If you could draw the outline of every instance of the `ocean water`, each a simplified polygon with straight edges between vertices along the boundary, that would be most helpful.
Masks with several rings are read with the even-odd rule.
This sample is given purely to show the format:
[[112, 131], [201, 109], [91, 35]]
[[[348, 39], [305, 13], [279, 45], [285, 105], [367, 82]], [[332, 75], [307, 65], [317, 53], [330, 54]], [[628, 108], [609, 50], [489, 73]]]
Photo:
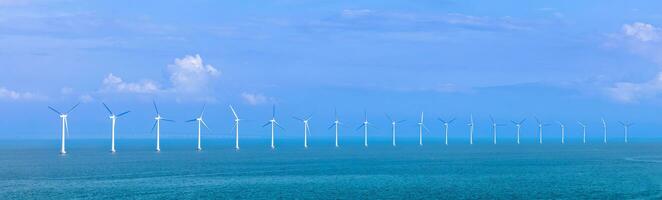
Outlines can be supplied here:
[[394, 148], [386, 141], [376, 142], [368, 148], [363, 148], [358, 141], [336, 149], [329, 143], [320, 144], [312, 143], [310, 148], [304, 149], [299, 141], [285, 141], [275, 150], [270, 150], [263, 140], [243, 142], [241, 150], [235, 151], [231, 140], [205, 140], [204, 151], [194, 151], [194, 140], [164, 140], [161, 153], [153, 151], [153, 140], [119, 140], [117, 153], [109, 153], [106, 140], [73, 140], [69, 142], [68, 155], [58, 155], [59, 142], [54, 140], [0, 140], [0, 199], [194, 199], [203, 198], [226, 199], [662, 199], [662, 143], [614, 144], [543, 144], [506, 144], [492, 145], [487, 142], [480, 144], [453, 144], [449, 146], [430, 144], [420, 147], [413, 140]]

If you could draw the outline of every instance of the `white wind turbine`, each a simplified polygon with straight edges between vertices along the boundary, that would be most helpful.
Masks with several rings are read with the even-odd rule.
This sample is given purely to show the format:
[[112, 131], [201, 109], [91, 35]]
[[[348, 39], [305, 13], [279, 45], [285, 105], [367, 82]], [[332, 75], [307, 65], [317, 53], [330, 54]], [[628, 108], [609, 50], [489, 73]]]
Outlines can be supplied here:
[[633, 123], [627, 121], [623, 122], [619, 121], [619, 122], [624, 128], [624, 142], [627, 143], [628, 143], [628, 131], [629, 127], [633, 125]]
[[271, 148], [274, 149], [275, 149], [275, 140], [274, 142], [275, 134], [275, 128], [278, 127], [282, 129], [285, 129], [276, 121], [275, 116], [276, 109], [275, 111], [275, 105], [273, 105], [272, 110], [272, 119], [268, 122], [262, 126], [264, 127], [268, 125], [271, 125]]
[[165, 121], [174, 122], [173, 120], [166, 119], [162, 117], [155, 102], [153, 100], [153, 105], [155, 109], [156, 113], [155, 122], [152, 128], [152, 132], [156, 127], [156, 151], [160, 151], [160, 122], [161, 120]]
[[585, 145], [586, 141], [586, 128], [587, 126], [583, 123], [579, 121], [577, 121], [580, 126], [582, 126], [583, 132], [583, 142]]
[[304, 126], [304, 148], [308, 148], [308, 137], [310, 133], [309, 123], [309, 119], [313, 116], [311, 115], [306, 116], [308, 117], [303, 118], [293, 117], [293, 118], [298, 120], [302, 122], [303, 122]]
[[469, 126], [470, 130], [470, 144], [473, 144], [473, 139], [474, 127], [475, 123], [474, 125], [473, 115], [471, 113], [470, 117], [470, 121], [467, 125]]
[[371, 125], [372, 124], [368, 122], [367, 113], [367, 111], [364, 111], [364, 115], [365, 119], [363, 123], [356, 129], [364, 128], [364, 146], [367, 147], [368, 147], [368, 126], [370, 126], [375, 127]]
[[450, 119], [452, 120], [446, 121], [440, 118], [437, 119], [443, 123], [444, 131], [444, 139], [445, 145], [448, 145], [448, 132], [449, 124], [453, 122], [456, 119], [454, 118]]
[[50, 106], [47, 107], [59, 115], [62, 120], [62, 128], [61, 145], [61, 149], [60, 153], [62, 154], [66, 154], [65, 145], [65, 134], [68, 135], [69, 131], [68, 126], [68, 122], [67, 120], [68, 114], [72, 112], [80, 103], [78, 103], [75, 105], [70, 109], [66, 112], [61, 112], [57, 110]]
[[202, 150], [201, 145], [201, 126], [203, 126], [209, 130], [210, 130], [209, 128], [204, 121], [204, 119], [203, 118], [206, 106], [204, 104], [202, 110], [200, 114], [197, 118], [186, 121], [187, 122], [192, 122], [197, 121], [198, 126], [197, 133], [197, 148], [195, 148], [199, 151]]
[[401, 123], [407, 120], [401, 120], [397, 121], [392, 118], [392, 117], [387, 114], [386, 113], [387, 118], [391, 121], [392, 129], [392, 146], [396, 147], [396, 126]]
[[423, 130], [425, 129], [426, 132], [430, 132], [428, 128], [424, 125], [424, 114], [425, 113], [421, 112], [421, 117], [419, 123], [418, 122], [419, 128], [419, 146], [422, 146], [423, 144]]
[[104, 103], [102, 103], [105, 108], [109, 113], [110, 114], [109, 118], [111, 119], [111, 125], [112, 123], [111, 130], [111, 152], [116, 152], [115, 145], [115, 131], [116, 119], [130, 112], [131, 111], [126, 111], [117, 115]]
[[235, 136], [235, 149], [238, 150], [239, 150], [239, 123], [240, 119], [232, 106], [233, 105], [229, 105], [230, 108], [235, 118], [235, 120], [234, 127], [236, 135]]
[[561, 131], [561, 143], [564, 144], [565, 138], [565, 126], [562, 122], [558, 121], [556, 122], [560, 125]]
[[493, 134], [493, 144], [496, 144], [497, 142], [497, 127], [499, 126], [503, 126], [503, 124], [498, 124], [491, 115], [489, 116], [492, 124], [491, 123]]
[[604, 118], [601, 118], [601, 119], [603, 126], [604, 133], [603, 142], [605, 145], [607, 142], [607, 126], [606, 122]]
[[549, 124], [544, 123], [540, 120], [537, 118], [535, 118], [538, 124], [539, 134], [539, 143], [542, 144], [543, 142], [543, 128], [544, 126], [548, 126]]
[[334, 128], [335, 126], [335, 147], [339, 147], [338, 138], [339, 127], [340, 123], [339, 118], [338, 120], [337, 110], [334, 109], [334, 112], [335, 120], [331, 126], [328, 129]]
[[522, 125], [526, 119], [522, 119], [521, 121], [511, 121], [514, 125], [515, 123], [516, 129], [517, 127], [517, 132], [516, 136], [517, 144], [520, 144], [520, 130]]

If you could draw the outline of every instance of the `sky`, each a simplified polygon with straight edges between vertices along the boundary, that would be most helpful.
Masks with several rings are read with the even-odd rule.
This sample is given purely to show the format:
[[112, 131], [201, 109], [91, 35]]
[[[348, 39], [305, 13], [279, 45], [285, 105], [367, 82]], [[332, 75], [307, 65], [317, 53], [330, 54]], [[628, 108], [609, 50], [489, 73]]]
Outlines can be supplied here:
[[276, 118], [286, 128], [278, 132], [281, 137], [302, 138], [303, 125], [292, 118], [311, 115], [311, 138], [330, 138], [334, 132], [326, 128], [332, 123], [335, 109], [343, 123], [342, 132], [348, 136], [361, 136], [357, 130], [367, 112], [369, 119], [377, 128], [374, 137], [388, 137], [390, 126], [385, 114], [408, 121], [401, 126], [403, 137], [417, 137], [417, 122], [422, 111], [431, 136], [441, 136], [441, 124], [436, 118], [457, 118], [450, 131], [451, 137], [465, 137], [468, 133], [467, 123], [471, 114], [476, 118], [477, 137], [490, 137], [490, 115], [499, 123], [507, 125], [499, 128], [507, 138], [514, 134], [513, 120], [527, 119], [523, 131], [524, 137], [534, 137], [536, 129], [535, 117], [551, 125], [545, 129], [553, 137], [560, 134], [559, 122], [566, 124], [568, 135], [578, 137], [581, 129], [576, 120], [588, 123], [590, 137], [599, 137], [602, 131], [600, 119], [604, 117], [614, 138], [622, 137], [622, 128], [617, 121], [632, 121], [631, 137], [657, 137], [662, 127], [658, 112], [662, 104], [662, 2], [651, 1], [326, 1], [288, 0], [264, 1], [158, 1], [0, 0], [0, 109], [0, 139], [59, 138], [60, 118], [46, 106], [65, 111], [78, 102], [82, 104], [69, 116], [70, 138], [108, 138], [110, 129], [109, 115], [100, 103], [105, 102], [116, 112], [132, 111], [118, 121], [118, 138], [153, 138], [150, 132], [154, 119], [153, 100], [158, 104], [163, 116], [178, 122], [163, 124], [163, 138], [195, 138], [196, 124], [182, 122], [195, 117], [206, 104], [205, 120], [212, 130], [206, 133], [208, 137], [231, 138], [233, 118], [228, 105], [234, 105], [242, 119], [242, 136], [268, 139], [270, 130], [261, 126], [271, 118], [271, 107], [276, 104]]

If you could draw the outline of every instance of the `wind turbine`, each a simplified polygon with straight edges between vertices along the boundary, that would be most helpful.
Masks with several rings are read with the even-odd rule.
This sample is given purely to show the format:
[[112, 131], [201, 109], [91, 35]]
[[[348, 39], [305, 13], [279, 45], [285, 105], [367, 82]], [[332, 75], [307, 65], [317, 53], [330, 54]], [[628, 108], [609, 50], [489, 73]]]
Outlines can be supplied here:
[[535, 118], [538, 124], [539, 134], [539, 143], [542, 144], [543, 142], [543, 128], [544, 126], [548, 126], [550, 124], [546, 124], [542, 122], [542, 121], [537, 118]]
[[492, 116], [491, 115], [489, 116], [492, 123], [491, 126], [492, 124], [493, 138], [493, 144], [496, 144], [497, 142], [497, 126], [503, 126], [503, 124], [500, 124], [496, 123], [496, 122]]
[[397, 121], [392, 118], [392, 117], [387, 114], [386, 113], [386, 117], [391, 121], [392, 127], [392, 146], [396, 147], [396, 128], [397, 124], [399, 124], [407, 120], [403, 120]]
[[308, 136], [310, 133], [309, 123], [309, 119], [310, 119], [312, 115], [308, 115], [308, 116], [304, 118], [300, 118], [294, 117], [296, 119], [302, 122], [303, 122], [304, 126], [304, 148], [308, 148]]
[[75, 105], [70, 109], [66, 112], [61, 112], [57, 110], [50, 106], [47, 107], [59, 115], [62, 120], [62, 128], [61, 145], [61, 149], [60, 153], [62, 154], [66, 154], [65, 145], [65, 132], [68, 136], [69, 131], [68, 126], [68, 122], [67, 120], [68, 114], [72, 112], [80, 103], [78, 103]]
[[474, 123], [473, 116], [471, 113], [470, 117], [470, 121], [467, 125], [469, 126], [470, 130], [470, 144], [473, 144], [473, 139], [474, 127]]
[[209, 128], [204, 121], [203, 118], [206, 106], [204, 104], [202, 110], [200, 114], [197, 118], [186, 121], [187, 122], [192, 122], [197, 121], [198, 125], [197, 138], [197, 150], [200, 151], [202, 150], [201, 145], [201, 125], [203, 125], [209, 130], [210, 130]]
[[116, 119], [130, 112], [131, 111], [126, 111], [117, 115], [104, 103], [102, 103], [105, 108], [109, 113], [110, 114], [109, 118], [111, 119], [111, 125], [112, 123], [111, 130], [111, 152], [116, 152], [115, 145], [115, 131]]
[[234, 128], [235, 130], [236, 135], [235, 138], [235, 149], [238, 150], [239, 150], [239, 123], [240, 119], [237, 114], [232, 105], [229, 105], [230, 108], [235, 118]]
[[430, 132], [428, 128], [424, 125], [424, 114], [425, 113], [421, 112], [421, 117], [419, 123], [418, 122], [419, 128], [419, 146], [422, 146], [423, 144], [423, 131], [425, 128], [426, 132]]
[[448, 132], [449, 124], [453, 122], [456, 119], [454, 118], [450, 119], [452, 120], [446, 121], [440, 118], [437, 119], [443, 123], [445, 138], [444, 141], [445, 141], [445, 145], [448, 145]]
[[619, 121], [619, 122], [624, 128], [624, 142], [627, 143], [628, 143], [628, 131], [629, 127], [633, 125], [633, 123], [627, 121], [623, 122]]
[[272, 110], [272, 119], [268, 122], [262, 126], [264, 127], [268, 125], [271, 125], [271, 148], [274, 149], [275, 149], [275, 144], [274, 140], [275, 134], [275, 128], [278, 127], [282, 129], [285, 129], [276, 121], [275, 117], [276, 109], [275, 110], [275, 105], [273, 105]]
[[577, 121], [580, 126], [582, 126], [583, 132], [583, 142], [585, 145], [586, 141], [586, 128], [587, 126], [583, 123], [579, 121]]
[[561, 131], [561, 143], [564, 144], [565, 136], [565, 127], [563, 123], [559, 121], [556, 122], [560, 125]]
[[371, 123], [368, 122], [367, 113], [367, 111], [364, 111], [364, 117], [365, 120], [362, 125], [361, 125], [356, 129], [364, 128], [364, 146], [367, 147], [368, 147], [368, 126], [372, 126]]
[[510, 121], [516, 126], [517, 130], [517, 134], [516, 136], [517, 140], [517, 144], [520, 144], [520, 132], [521, 126], [524, 122], [527, 119], [523, 119], [520, 121]]
[[606, 144], [607, 142], [607, 126], [606, 122], [604, 118], [601, 118], [601, 119], [603, 126], [604, 132], [603, 143]]
[[340, 121], [339, 121], [337, 113], [337, 110], [334, 109], [334, 112], [335, 120], [331, 126], [328, 129], [334, 128], [335, 126], [335, 147], [339, 147], [338, 138], [338, 134]]
[[161, 118], [161, 113], [160, 113], [156, 104], [154, 100], [153, 103], [156, 113], [155, 122], [152, 128], [152, 132], [156, 127], [156, 151], [160, 151], [160, 122], [161, 120], [165, 121], [174, 122], [173, 120], [166, 119], [162, 117]]

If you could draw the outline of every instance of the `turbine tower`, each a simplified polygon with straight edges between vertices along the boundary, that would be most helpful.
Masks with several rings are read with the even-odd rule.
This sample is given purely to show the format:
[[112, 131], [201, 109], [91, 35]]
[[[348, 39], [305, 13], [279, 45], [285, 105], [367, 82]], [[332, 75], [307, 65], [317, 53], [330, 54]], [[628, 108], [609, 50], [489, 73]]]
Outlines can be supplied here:
[[445, 145], [448, 145], [448, 132], [449, 124], [453, 122], [456, 119], [454, 118], [450, 119], [452, 120], [446, 121], [440, 118], [437, 119], [443, 123], [444, 131], [444, 139]]
[[368, 121], [367, 115], [367, 111], [364, 111], [364, 119], [365, 119], [362, 125], [361, 125], [356, 129], [358, 130], [362, 128], [364, 128], [364, 147], [368, 147], [368, 126], [372, 126]]
[[470, 132], [470, 144], [473, 144], [473, 139], [474, 127], [474, 123], [473, 116], [471, 113], [470, 117], [470, 121], [467, 125], [469, 126]]
[[392, 146], [396, 147], [396, 128], [397, 124], [399, 124], [407, 120], [403, 120], [397, 121], [392, 118], [392, 117], [387, 114], [386, 113], [386, 117], [391, 121], [392, 127]]
[[339, 147], [338, 138], [338, 134], [340, 121], [339, 121], [337, 113], [337, 110], [334, 109], [334, 112], [335, 120], [331, 126], [328, 129], [334, 128], [335, 126], [335, 146], [336, 148]]
[[520, 144], [520, 130], [522, 125], [526, 119], [522, 119], [521, 121], [511, 121], [514, 125], [515, 123], [516, 129], [517, 127], [517, 132], [516, 136], [517, 144]]
[[109, 113], [110, 114], [109, 118], [111, 119], [111, 125], [112, 123], [111, 130], [111, 152], [116, 152], [115, 145], [115, 131], [116, 119], [130, 112], [131, 111], [126, 111], [117, 115], [104, 103], [102, 103], [105, 108]]
[[308, 115], [308, 116], [304, 118], [300, 118], [294, 117], [296, 119], [302, 122], [303, 122], [304, 126], [304, 148], [308, 148], [308, 135], [310, 134], [309, 123], [309, 119], [310, 119], [312, 115]]
[[577, 121], [580, 126], [582, 126], [583, 132], [583, 143], [586, 144], [586, 128], [587, 126], [583, 123], [579, 121]]
[[231, 110], [235, 119], [234, 127], [236, 135], [235, 136], [235, 149], [238, 150], [239, 150], [239, 123], [240, 119], [232, 106], [233, 105], [229, 105], [229, 107]]
[[272, 110], [272, 119], [268, 122], [262, 126], [264, 127], [268, 125], [271, 125], [271, 148], [274, 149], [275, 149], [275, 140], [274, 142], [275, 134], [275, 128], [278, 127], [282, 129], [285, 129], [276, 121], [275, 117], [276, 109], [275, 110], [275, 105], [273, 105]]
[[201, 145], [201, 126], [203, 126], [209, 130], [210, 130], [209, 128], [204, 121], [203, 118], [206, 106], [206, 104], [204, 104], [202, 110], [200, 114], [197, 118], [186, 121], [187, 122], [192, 122], [197, 121], [198, 125], [197, 134], [197, 146], [196, 150], [200, 151], [202, 150]]
[[544, 126], [548, 126], [550, 124], [546, 124], [542, 122], [542, 121], [537, 118], [535, 118], [538, 124], [539, 134], [539, 143], [542, 144], [543, 142], [543, 128]]
[[560, 125], [561, 131], [561, 144], [564, 144], [565, 138], [565, 127], [563, 123], [559, 121], [556, 122]]
[[623, 122], [619, 121], [619, 122], [624, 128], [624, 142], [627, 143], [628, 143], [628, 131], [629, 127], [633, 125], [633, 123], [627, 121]]
[[155, 122], [152, 128], [151, 133], [156, 127], [156, 150], [157, 152], [160, 151], [160, 122], [161, 120], [165, 121], [174, 122], [174, 121], [161, 117], [161, 113], [160, 113], [156, 104], [154, 100], [153, 102], [153, 104], [156, 113]]
[[491, 126], [492, 124], [493, 138], [493, 144], [496, 144], [497, 142], [497, 126], [503, 126], [503, 124], [498, 124], [491, 115], [489, 116], [492, 123]]
[[424, 124], [424, 114], [425, 113], [421, 112], [421, 117], [419, 123], [418, 122], [419, 128], [419, 146], [422, 146], [423, 144], [423, 130], [425, 129], [426, 132], [429, 132], [429, 130]]
[[65, 145], [65, 134], [68, 135], [69, 131], [68, 126], [68, 122], [67, 120], [68, 114], [72, 112], [80, 103], [78, 103], [75, 105], [70, 109], [66, 112], [61, 112], [57, 110], [50, 106], [47, 107], [61, 116], [60, 117], [62, 121], [62, 129], [61, 144], [61, 148], [60, 153], [62, 154], [66, 154]]
[[607, 126], [606, 122], [604, 118], [601, 118], [601, 119], [603, 126], [604, 134], [603, 139], [603, 143], [606, 144], [607, 142]]

